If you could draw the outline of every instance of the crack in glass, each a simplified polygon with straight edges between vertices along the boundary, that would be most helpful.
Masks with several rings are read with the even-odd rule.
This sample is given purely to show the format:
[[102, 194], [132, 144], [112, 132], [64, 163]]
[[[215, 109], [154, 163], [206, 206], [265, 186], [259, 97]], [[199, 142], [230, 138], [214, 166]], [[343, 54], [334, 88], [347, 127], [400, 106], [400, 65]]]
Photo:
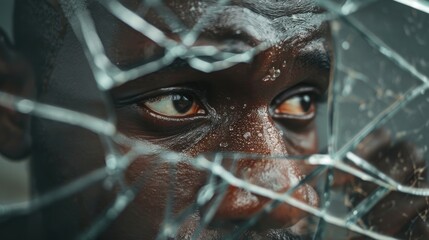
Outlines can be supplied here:
[[[175, 183], [170, 181], [163, 221], [156, 239], [169, 239], [177, 236], [181, 224], [197, 209], [208, 205], [205, 214], [189, 239], [199, 239], [200, 234], [210, 224], [225, 196], [227, 187], [232, 186], [271, 200], [260, 211], [226, 235], [226, 239], [236, 239], [283, 202], [312, 214], [314, 223], [312, 239], [331, 239], [327, 232], [335, 226], [375, 239], [397, 239], [371, 228], [365, 217], [391, 193], [398, 192], [414, 196], [429, 197], [429, 189], [423, 184], [425, 175], [409, 184], [397, 179], [395, 174], [380, 168], [381, 164], [372, 162], [356, 152], [360, 144], [376, 130], [385, 128], [393, 132], [392, 141], [412, 141], [419, 149], [423, 158], [428, 159], [427, 147], [428, 143], [429, 114], [428, 75], [429, 55], [414, 56], [402, 51], [408, 47], [423, 51], [429, 42], [427, 34], [422, 37], [410, 33], [421, 45], [402, 42], [404, 49], [397, 49], [398, 45], [370, 22], [364, 18], [369, 14], [397, 9], [415, 16], [416, 22], [412, 18], [404, 27], [414, 26], [420, 24], [429, 28], [429, 4], [425, 1], [407, 1], [397, 0], [384, 6], [377, 0], [361, 1], [319, 0], [319, 4], [328, 10], [324, 18], [329, 20], [334, 44], [335, 62], [328, 98], [329, 126], [328, 152], [306, 156], [268, 156], [256, 154], [218, 152], [190, 157], [142, 139], [134, 140], [119, 131], [114, 107], [108, 97], [109, 90], [132, 80], [154, 73], [180, 59], [184, 60], [195, 70], [208, 73], [230, 68], [238, 64], [251, 62], [257, 55], [279, 43], [278, 41], [264, 42], [239, 53], [221, 50], [215, 46], [195, 46], [196, 42], [203, 30], [205, 19], [215, 12], [205, 12], [195, 25], [188, 28], [174, 12], [162, 1], [144, 0], [144, 6], [157, 12], [169, 29], [186, 28], [186, 32], [174, 40], [165, 32], [116, 0], [97, 1], [112, 15], [165, 50], [164, 54], [157, 59], [125, 70], [117, 66], [109, 57], [88, 6], [92, 1], [59, 1], [68, 20], [81, 44], [101, 95], [107, 114], [104, 119], [89, 114], [20, 97], [0, 91], [0, 105], [8, 109], [50, 120], [83, 128], [98, 135], [105, 152], [105, 166], [87, 174], [53, 191], [33, 198], [27, 202], [0, 205], [0, 220], [28, 214], [100, 183], [107, 189], [116, 191], [113, 201], [101, 215], [84, 231], [79, 235], [77, 239], [95, 239], [112, 224], [138, 195], [146, 180], [151, 178], [150, 174], [139, 176], [133, 184], [127, 184], [124, 178], [127, 169], [138, 157], [147, 156], [157, 160], [157, 164], [169, 163], [169, 177], [174, 180], [178, 163], [185, 160], [198, 170], [208, 173], [207, 182], [198, 192], [196, 201], [177, 216], [173, 216], [173, 207]], [[244, 158], [253, 160], [266, 159], [298, 161], [315, 168], [284, 192], [278, 192], [243, 179], [234, 172], [234, 166], [238, 160]], [[335, 207], [334, 197], [339, 194], [335, 188], [336, 172], [340, 172], [374, 185], [374, 190], [357, 203], [349, 204], [345, 212], [338, 215], [331, 210]], [[314, 179], [320, 181], [320, 206], [314, 207], [294, 197], [295, 192]], [[368, 66], [360, 60], [368, 57], [367, 52], [378, 62], [379, 66]], [[232, 1], [220, 0], [213, 9], [227, 5]], [[416, 173], [424, 173], [425, 166], [413, 166]], [[118, 144], [128, 149], [125, 155], [116, 149]], [[401, 161], [401, 150], [392, 161]], [[387, 73], [391, 68], [391, 73], [384, 78], [379, 74]], [[225, 167], [224, 162], [232, 162], [231, 168]], [[412, 117], [406, 125], [407, 115]], [[405, 80], [394, 79], [395, 75]], [[345, 120], [349, 116], [356, 119]], [[357, 51], [364, 52], [360, 57]], [[350, 110], [351, 106], [357, 110]]]

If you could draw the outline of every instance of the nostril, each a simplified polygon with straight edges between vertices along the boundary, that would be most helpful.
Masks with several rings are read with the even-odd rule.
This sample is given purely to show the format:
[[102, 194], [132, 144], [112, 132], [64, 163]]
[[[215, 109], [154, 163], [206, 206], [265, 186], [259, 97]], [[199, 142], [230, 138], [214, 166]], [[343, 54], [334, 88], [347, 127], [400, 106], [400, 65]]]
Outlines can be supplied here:
[[[251, 193], [243, 189], [230, 186], [222, 202], [219, 207], [215, 216], [215, 220], [223, 220], [231, 223], [248, 220], [257, 215], [260, 214], [260, 218], [257, 222], [256, 227], [264, 229], [290, 227], [306, 216], [308, 214], [300, 209], [290, 205], [285, 202], [278, 202], [274, 204], [272, 209], [264, 213], [264, 209], [274, 201], [268, 198]], [[292, 197], [313, 207], [318, 205], [318, 197], [316, 191], [311, 187], [307, 185], [303, 185], [292, 194]]]
[[[215, 221], [223, 221], [229, 224], [234, 224], [249, 220], [256, 216], [258, 220], [255, 220], [254, 230], [265, 230], [275, 228], [283, 228], [293, 226], [307, 215], [307, 213], [285, 202], [277, 202], [273, 204], [273, 200], [269, 198], [252, 193], [244, 189], [233, 186], [229, 186], [221, 203], [215, 215]], [[247, 160], [242, 159], [237, 163], [235, 176], [250, 183], [280, 193], [285, 193], [299, 181], [301, 174], [300, 169], [296, 167], [295, 163], [290, 160]], [[318, 194], [310, 185], [304, 184], [291, 193], [291, 197], [297, 200], [314, 207], [318, 205]], [[267, 206], [270, 210], [264, 212]]]
[[246, 190], [232, 186], [229, 186], [226, 194], [221, 204], [218, 209], [216, 216], [219, 218], [232, 220], [237, 221], [235, 220], [247, 219], [260, 210], [262, 204], [265, 204], [266, 201], [261, 202], [262, 199], [259, 198], [255, 195]]
[[[270, 229], [283, 228], [291, 227], [297, 223], [307, 215], [307, 213], [298, 208], [292, 206], [285, 202], [278, 202], [272, 205], [274, 207], [265, 213], [265, 207], [273, 203], [273, 200], [265, 197], [256, 195], [242, 189], [231, 186], [218, 209], [213, 222], [228, 224], [226, 225], [233, 225], [242, 223], [252, 219], [254, 220], [254, 225], [251, 227], [255, 230], [262, 231]], [[318, 202], [318, 198], [314, 189], [307, 185], [304, 185], [300, 188], [291, 196], [294, 198], [311, 206], [317, 206]], [[255, 216], [257, 220], [253, 219]]]

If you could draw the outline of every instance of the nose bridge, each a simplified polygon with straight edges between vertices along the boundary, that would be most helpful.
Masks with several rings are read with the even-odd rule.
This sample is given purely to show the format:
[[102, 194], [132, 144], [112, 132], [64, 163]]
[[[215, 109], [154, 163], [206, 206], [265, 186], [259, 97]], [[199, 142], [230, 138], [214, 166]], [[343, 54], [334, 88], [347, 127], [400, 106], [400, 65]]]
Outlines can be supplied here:
[[[294, 185], [303, 177], [299, 167], [295, 161], [273, 156], [287, 156], [288, 152], [288, 145], [283, 139], [283, 135], [281, 130], [277, 128], [274, 122], [270, 117], [268, 109], [263, 107], [251, 109], [246, 113], [241, 115], [242, 117], [229, 126], [229, 141], [227, 141], [227, 148], [222, 150], [256, 154], [261, 154], [261, 157], [249, 157], [245, 155], [239, 156], [236, 161], [232, 166], [231, 171], [235, 176], [252, 184], [272, 190], [276, 192], [283, 193], [290, 189]], [[265, 197], [252, 193], [245, 189], [241, 189], [234, 186], [229, 186], [222, 202], [217, 211], [216, 220], [244, 220], [249, 219], [263, 209], [271, 200]], [[285, 203], [282, 203], [258, 222], [257, 226], [264, 229], [268, 229], [274, 227], [283, 227], [292, 226], [306, 215], [304, 212]], [[314, 189], [307, 185], [296, 189], [292, 196], [312, 206], [317, 205], [317, 195]], [[231, 159], [224, 159], [225, 167], [231, 167]]]
[[[242, 117], [236, 121], [229, 128], [230, 134], [227, 151], [236, 152], [240, 152], [245, 154], [234, 160], [238, 161], [232, 165], [235, 167], [234, 171], [237, 176], [256, 185], [276, 191], [281, 191], [287, 189], [292, 185], [295, 185], [302, 176], [301, 172], [296, 161], [286, 159], [288, 152], [288, 146], [283, 137], [283, 131], [277, 127], [269, 114], [268, 108], [263, 106], [251, 109], [245, 114], [241, 114]], [[227, 166], [231, 166], [231, 162], [226, 162]], [[252, 157], [247, 156], [248, 153], [252, 154]], [[225, 161], [230, 161], [233, 159], [225, 159]]]
[[240, 118], [234, 121], [229, 127], [229, 135], [228, 150], [248, 153], [252, 153], [264, 155], [288, 155], [288, 150], [283, 138], [283, 131], [277, 128], [274, 122], [271, 118], [268, 110], [266, 106], [259, 106], [239, 114]]

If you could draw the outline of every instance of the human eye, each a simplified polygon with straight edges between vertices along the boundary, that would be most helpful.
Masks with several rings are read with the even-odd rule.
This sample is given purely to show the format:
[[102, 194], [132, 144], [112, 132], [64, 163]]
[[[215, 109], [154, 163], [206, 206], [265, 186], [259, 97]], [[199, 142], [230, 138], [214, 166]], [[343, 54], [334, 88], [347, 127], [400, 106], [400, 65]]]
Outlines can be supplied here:
[[274, 116], [278, 118], [288, 119], [307, 120], [313, 119], [315, 115], [317, 107], [317, 103], [321, 95], [317, 89], [313, 87], [298, 87], [284, 93], [279, 96], [274, 102], [274, 106], [272, 107]]
[[154, 114], [169, 118], [187, 118], [206, 114], [206, 111], [199, 101], [198, 101], [196, 96], [190, 93], [167, 93], [144, 100], [141, 101], [139, 105], [144, 107], [150, 111]]
[[313, 94], [309, 93], [302, 93], [293, 96], [283, 101], [280, 105], [275, 108], [275, 113], [278, 114], [282, 114], [296, 116], [306, 116], [314, 114], [316, 108]]
[[205, 89], [190, 83], [189, 86], [178, 86], [159, 88], [140, 92], [136, 87], [136, 93], [127, 95], [123, 92], [131, 93], [130, 89], [123, 89], [122, 95], [118, 92], [113, 96], [115, 103], [118, 116], [118, 127], [124, 131], [130, 131], [130, 134], [139, 134], [146, 137], [155, 137], [159, 138], [188, 133], [200, 129], [210, 123], [214, 112], [212, 107], [207, 103]]

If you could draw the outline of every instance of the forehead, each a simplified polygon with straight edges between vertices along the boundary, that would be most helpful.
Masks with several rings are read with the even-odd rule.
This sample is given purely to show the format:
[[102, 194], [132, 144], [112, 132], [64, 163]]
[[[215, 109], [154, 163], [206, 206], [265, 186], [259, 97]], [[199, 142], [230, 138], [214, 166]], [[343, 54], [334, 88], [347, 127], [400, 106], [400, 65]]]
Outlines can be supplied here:
[[[250, 17], [258, 16], [255, 20], [260, 20], [264, 18], [273, 21], [277, 21], [283, 18], [301, 14], [312, 14], [321, 13], [323, 10], [315, 4], [314, 0], [285, 0], [281, 1], [273, 0], [167, 0], [163, 1], [159, 0], [150, 1], [144, 0], [119, 0], [122, 4], [140, 15], [144, 15], [145, 18], [148, 18], [162, 26], [161, 22], [165, 22], [170, 27], [193, 27], [197, 22], [201, 25], [206, 25], [217, 21], [226, 24], [237, 19], [248, 21]], [[227, 16], [222, 18], [220, 16]]]
[[118, 0], [122, 3], [130, 7], [135, 8], [140, 7], [146, 5], [156, 6], [162, 4], [179, 9], [181, 8], [189, 10], [193, 7], [195, 11], [202, 7], [207, 6], [221, 5], [240, 6], [247, 7], [254, 10], [256, 12], [266, 13], [275, 16], [288, 15], [305, 12], [311, 12], [320, 11], [320, 8], [316, 5], [314, 0], [284, 0], [280, 1], [276, 0], [154, 0], [150, 1], [144, 0]]
[[[168, 37], [177, 41], [182, 41], [184, 36], [193, 31], [198, 32], [198, 40], [195, 45], [215, 45], [220, 48], [238, 52], [254, 47], [263, 42], [267, 42], [272, 45], [281, 44], [288, 40], [291, 42], [297, 38], [304, 39], [311, 35], [320, 31], [324, 19], [323, 10], [312, 1], [306, 0], [281, 1], [267, 0], [232, 0], [228, 1], [206, 0], [167, 0], [163, 1], [131, 0], [120, 0], [121, 10], [116, 9], [113, 14], [107, 10], [109, 4], [90, 4], [90, 10], [97, 26], [97, 30], [106, 46], [109, 55], [115, 63], [126, 65], [143, 56], [148, 60], [153, 59], [162, 54], [163, 50], [153, 41], [152, 36], [158, 34], [147, 30], [136, 30], [135, 26], [139, 24], [139, 20], [132, 20], [136, 18], [141, 18], [162, 32]], [[129, 25], [135, 23], [134, 27]]]
[[[269, 21], [278, 22], [285, 18], [294, 17], [296, 24], [294, 25], [304, 24], [314, 16], [323, 12], [323, 9], [318, 6], [314, 0], [285, 0], [281, 1], [273, 0], [163, 0], [117, 0], [123, 6], [161, 28], [166, 30], [177, 31], [184, 31], [185, 29], [194, 27], [197, 22], [200, 28], [218, 21], [218, 24], [227, 24], [232, 21], [243, 20], [244, 23], [250, 20], [258, 20], [265, 19]], [[91, 1], [77, 0], [78, 4], [72, 3], [62, 5], [73, 5], [74, 10], [78, 6], [83, 7], [99, 1]], [[106, 1], [104, 5], [111, 5], [117, 1]], [[123, 10], [119, 10], [115, 12], [125, 13]], [[297, 16], [307, 16], [298, 19]]]
[[[219, 1], [181, 0], [151, 1], [120, 0], [119, 2], [122, 6], [131, 11], [120, 13], [124, 19], [120, 18], [107, 9], [107, 4], [100, 4], [101, 1], [87, 1], [84, 7], [88, 7], [95, 24], [97, 33], [102, 41], [107, 55], [113, 63], [122, 68], [132, 68], [141, 64], [151, 62], [163, 55], [165, 49], [150, 39], [150, 33], [142, 34], [128, 24], [133, 22], [131, 14], [143, 19], [166, 34], [170, 38], [180, 41], [181, 34], [189, 32], [194, 26], [200, 27], [200, 33], [195, 45], [210, 45], [222, 48], [229, 48], [234, 47], [233, 51], [247, 50], [261, 42], [267, 41], [274, 44], [281, 41], [278, 47], [284, 56], [289, 56], [292, 51], [294, 56], [290, 56], [291, 61], [317, 49], [323, 49], [320, 42], [321, 34], [317, 34], [321, 28], [323, 19], [322, 10], [311, 1], [286, 1], [248, 0], [242, 1], [232, 0], [222, 5]], [[91, 74], [87, 68], [80, 45], [71, 30], [67, 35], [63, 49], [57, 58], [58, 62], [52, 78], [57, 78], [62, 80], [61, 88], [65, 88], [66, 83], [74, 83], [78, 82], [82, 84], [89, 82], [82, 79], [87, 79]], [[78, 71], [82, 75], [89, 76], [76, 79], [74, 77], [78, 67], [82, 69]], [[181, 22], [183, 25], [171, 25], [172, 22]], [[79, 6], [70, 1], [68, 5], [74, 7]], [[80, 87], [76, 89], [88, 89], [88, 87]], [[85, 93], [77, 90], [80, 95]], [[278, 52], [272, 56], [279, 56]], [[264, 62], [262, 66], [269, 64]], [[71, 81], [65, 81], [69, 77]]]

